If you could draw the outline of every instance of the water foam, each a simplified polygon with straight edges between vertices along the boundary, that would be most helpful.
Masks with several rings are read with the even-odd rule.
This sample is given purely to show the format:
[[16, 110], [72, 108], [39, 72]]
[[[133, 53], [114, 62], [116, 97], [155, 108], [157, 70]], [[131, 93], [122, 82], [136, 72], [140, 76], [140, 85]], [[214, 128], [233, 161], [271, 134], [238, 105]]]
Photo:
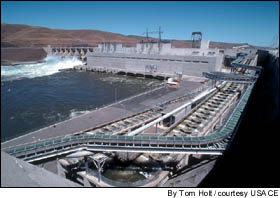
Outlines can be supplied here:
[[72, 111], [71, 109], [71, 112], [69, 116], [70, 118], [71, 119], [75, 117], [77, 117], [81, 115], [86, 114], [92, 111], [87, 110], [81, 111], [73, 109]]
[[76, 57], [70, 58], [66, 58], [62, 59], [61, 57], [53, 55], [48, 55], [44, 60], [44, 62], [35, 64], [30, 64], [11, 66], [1, 66], [1, 81], [11, 80], [15, 80], [25, 78], [32, 78], [45, 76], [50, 75], [57, 73], [61, 69], [72, 68], [77, 65], [81, 65], [82, 61], [78, 60]]
[[155, 80], [149, 80], [152, 82], [149, 82], [146, 80], [130, 77], [121, 77], [112, 76], [108, 77], [105, 77], [100, 79], [101, 81], [113, 83], [117, 82], [133, 84], [134, 85], [136, 85], [140, 83], [146, 84], [147, 86], [152, 87], [157, 86], [159, 82]]

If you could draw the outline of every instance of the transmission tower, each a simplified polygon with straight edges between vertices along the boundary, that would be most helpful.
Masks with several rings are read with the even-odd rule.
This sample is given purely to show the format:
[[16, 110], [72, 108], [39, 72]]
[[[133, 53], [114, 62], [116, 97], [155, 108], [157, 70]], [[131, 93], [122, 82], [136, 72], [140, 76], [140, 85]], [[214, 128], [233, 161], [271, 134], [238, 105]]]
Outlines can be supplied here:
[[200, 48], [200, 44], [202, 39], [202, 33], [200, 32], [192, 32], [191, 38], [192, 42], [192, 48]]

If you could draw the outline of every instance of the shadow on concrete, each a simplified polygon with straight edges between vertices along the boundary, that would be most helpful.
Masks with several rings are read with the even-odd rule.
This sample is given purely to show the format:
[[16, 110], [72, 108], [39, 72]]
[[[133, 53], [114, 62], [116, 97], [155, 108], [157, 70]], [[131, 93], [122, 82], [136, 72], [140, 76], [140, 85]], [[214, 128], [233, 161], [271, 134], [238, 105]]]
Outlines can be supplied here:
[[210, 173], [198, 187], [279, 187], [279, 182], [277, 183], [279, 171], [279, 163], [278, 159], [279, 153], [279, 139], [278, 137], [279, 129], [279, 59], [273, 59], [270, 55], [262, 65], [264, 66], [264, 71], [257, 83], [249, 103], [248, 108], [243, 120], [232, 144], [230, 149], [223, 157], [219, 159]]

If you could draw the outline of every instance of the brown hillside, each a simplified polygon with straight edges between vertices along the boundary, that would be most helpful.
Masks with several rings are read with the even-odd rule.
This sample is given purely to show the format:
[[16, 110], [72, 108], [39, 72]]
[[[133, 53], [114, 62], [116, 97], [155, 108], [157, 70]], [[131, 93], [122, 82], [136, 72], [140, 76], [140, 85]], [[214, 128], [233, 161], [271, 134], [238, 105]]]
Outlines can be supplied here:
[[[144, 37], [132, 35], [127, 36], [115, 33], [101, 31], [95, 30], [69, 30], [51, 29], [42, 27], [23, 25], [1, 23], [1, 47], [40, 47], [49, 45], [56, 46], [97, 46], [98, 43], [106, 42], [123, 43], [124, 46], [135, 46], [139, 42], [147, 39]], [[210, 42], [210, 48], [231, 48], [234, 46], [247, 44], [245, 43], [230, 43], [214, 42]], [[171, 42], [173, 47], [182, 48], [191, 48], [192, 45], [191, 41], [175, 40], [170, 41], [166, 40], [166, 42]], [[158, 40], [155, 38], [149, 38], [155, 42]]]
[[61, 30], [39, 27], [23, 25], [17, 25], [7, 24], [1, 23], [1, 45], [9, 46], [9, 45], [22, 47], [41, 46], [51, 45], [54, 46], [77, 46], [81, 45], [86, 46], [95, 46], [99, 43], [104, 42], [111, 42], [122, 43], [125, 45], [134, 45], [142, 39], [140, 38], [130, 37], [119, 34], [112, 33], [108, 32], [93, 30]]

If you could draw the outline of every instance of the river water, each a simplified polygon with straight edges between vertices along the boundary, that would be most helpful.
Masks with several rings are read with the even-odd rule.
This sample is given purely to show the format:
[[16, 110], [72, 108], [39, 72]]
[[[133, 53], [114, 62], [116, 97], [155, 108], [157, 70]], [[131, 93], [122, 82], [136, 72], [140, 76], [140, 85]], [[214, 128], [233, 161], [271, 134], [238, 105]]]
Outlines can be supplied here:
[[23, 135], [38, 129], [88, 112], [102, 106], [110, 104], [114, 102], [154, 88], [160, 84], [158, 80], [134, 78], [135, 77], [123, 77], [106, 74], [98, 74], [90, 72], [85, 72], [67, 71], [59, 72], [58, 69], [73, 68], [73, 66], [81, 64], [79, 60], [70, 58], [62, 59], [56, 56], [48, 56], [43, 63], [26, 65], [8, 66], [1, 66], [1, 142]]

